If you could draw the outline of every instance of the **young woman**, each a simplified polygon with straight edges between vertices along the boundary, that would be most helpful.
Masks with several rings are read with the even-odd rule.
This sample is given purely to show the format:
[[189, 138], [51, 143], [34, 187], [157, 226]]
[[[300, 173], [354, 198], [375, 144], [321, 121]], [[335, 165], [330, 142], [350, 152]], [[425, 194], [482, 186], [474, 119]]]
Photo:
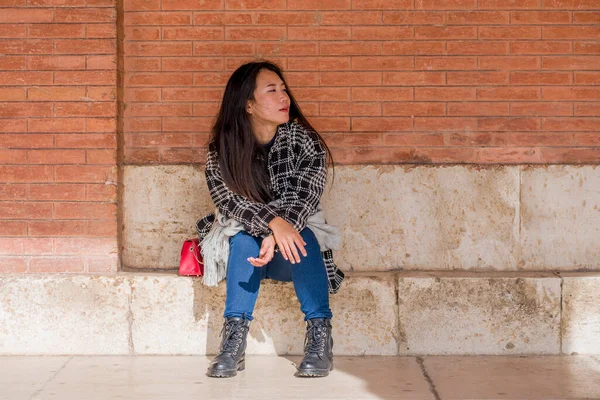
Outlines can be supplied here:
[[232, 377], [245, 368], [246, 339], [261, 281], [265, 278], [292, 282], [307, 324], [304, 357], [297, 367], [297, 376], [326, 376], [333, 367], [331, 324], [332, 313], [329, 306], [329, 293], [335, 293], [345, 276], [334, 264], [331, 249], [337, 241], [335, 228], [328, 227], [319, 204], [326, 183], [328, 147], [304, 116], [286, 84], [281, 69], [269, 62], [250, 62], [239, 67], [231, 76], [226, 86], [221, 106], [209, 142], [206, 169], [207, 184], [217, 211], [196, 222], [206, 266], [205, 246], [210, 247], [218, 224], [218, 232], [227, 236], [228, 251], [224, 271], [219, 279], [226, 277], [226, 299], [220, 352], [210, 364], [207, 375], [214, 377]]

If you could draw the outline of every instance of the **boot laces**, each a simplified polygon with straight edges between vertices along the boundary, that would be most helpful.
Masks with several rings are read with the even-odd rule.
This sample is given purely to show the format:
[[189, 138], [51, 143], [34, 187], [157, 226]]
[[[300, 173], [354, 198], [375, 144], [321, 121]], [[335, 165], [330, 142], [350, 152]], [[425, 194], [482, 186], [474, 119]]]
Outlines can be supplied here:
[[309, 332], [307, 334], [305, 341], [305, 354], [316, 353], [322, 356], [323, 355], [326, 342], [327, 334], [327, 326], [323, 323], [314, 323], [308, 328]]
[[222, 329], [220, 335], [221, 336], [225, 335], [221, 348], [221, 352], [230, 352], [236, 355], [243, 341], [245, 330], [246, 328], [243, 320], [238, 321], [232, 320], [227, 323]]

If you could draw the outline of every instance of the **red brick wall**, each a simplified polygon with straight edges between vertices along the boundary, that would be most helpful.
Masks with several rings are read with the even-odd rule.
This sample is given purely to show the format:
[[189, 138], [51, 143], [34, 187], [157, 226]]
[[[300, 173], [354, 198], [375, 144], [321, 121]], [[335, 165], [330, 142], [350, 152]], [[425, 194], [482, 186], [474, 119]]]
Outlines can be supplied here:
[[115, 4], [112, 0], [0, 0], [0, 272], [94, 272], [117, 271], [116, 254], [116, 43]]
[[125, 0], [125, 162], [130, 164], [203, 162], [205, 154], [201, 150], [228, 75], [242, 62], [260, 57], [275, 60], [287, 71], [288, 80], [306, 113], [325, 135], [339, 163], [402, 163], [407, 162], [464, 163], [599, 163], [600, 154], [600, 1], [594, 0], [154, 0]]

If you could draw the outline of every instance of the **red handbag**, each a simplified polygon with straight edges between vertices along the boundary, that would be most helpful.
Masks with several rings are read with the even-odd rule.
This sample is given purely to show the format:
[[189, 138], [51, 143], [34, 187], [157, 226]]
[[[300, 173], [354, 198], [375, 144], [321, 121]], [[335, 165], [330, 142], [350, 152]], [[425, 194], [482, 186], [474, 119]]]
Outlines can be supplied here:
[[204, 272], [204, 266], [200, 250], [198, 238], [195, 238], [184, 241], [182, 248], [179, 269], [179, 275], [184, 276], [203, 276]]

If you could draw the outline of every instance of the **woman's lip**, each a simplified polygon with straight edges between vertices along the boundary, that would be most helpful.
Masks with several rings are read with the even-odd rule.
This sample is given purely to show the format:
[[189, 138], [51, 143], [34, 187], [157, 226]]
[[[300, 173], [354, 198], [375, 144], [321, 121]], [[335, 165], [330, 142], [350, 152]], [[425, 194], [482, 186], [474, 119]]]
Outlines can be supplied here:
[[286, 112], [290, 110], [288, 108], [284, 108], [279, 110], [280, 111], [286, 111]]

